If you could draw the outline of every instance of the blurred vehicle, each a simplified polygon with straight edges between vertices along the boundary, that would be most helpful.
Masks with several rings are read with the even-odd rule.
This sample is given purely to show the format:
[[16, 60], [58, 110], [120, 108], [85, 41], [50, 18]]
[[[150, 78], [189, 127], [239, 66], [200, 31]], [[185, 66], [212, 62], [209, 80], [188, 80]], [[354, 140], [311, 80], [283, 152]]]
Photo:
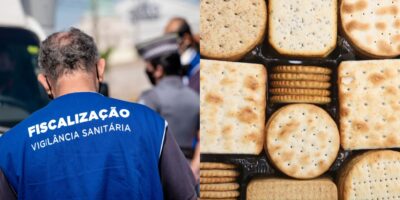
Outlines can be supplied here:
[[40, 41], [39, 37], [43, 39], [44, 35], [39, 26], [33, 19], [25, 15], [20, 2], [15, 0], [2, 0], [0, 3], [0, 134], [26, 118], [33, 112], [47, 104], [49, 100], [44, 90], [39, 84], [36, 77], [38, 68], [37, 63], [37, 58]]

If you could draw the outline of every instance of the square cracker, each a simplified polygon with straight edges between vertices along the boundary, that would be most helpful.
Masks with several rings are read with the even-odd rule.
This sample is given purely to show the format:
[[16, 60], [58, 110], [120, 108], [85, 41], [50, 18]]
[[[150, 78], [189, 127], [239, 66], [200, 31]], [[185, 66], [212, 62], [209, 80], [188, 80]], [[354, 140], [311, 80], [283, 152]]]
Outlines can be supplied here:
[[309, 0], [305, 1], [293, 0], [269, 0], [268, 10], [268, 24], [269, 28], [268, 39], [271, 46], [281, 54], [290, 56], [313, 57], [325, 57], [335, 49], [337, 37], [337, 0]]
[[340, 123], [341, 143], [343, 148], [347, 150], [358, 149], [372, 149], [381, 148], [400, 147], [400, 60], [370, 60], [368, 61], [347, 61], [340, 64], [338, 71], [339, 99], [340, 115]]
[[267, 76], [266, 71], [263, 65], [257, 64], [239, 63], [208, 60], [202, 59], [200, 65], [200, 83], [201, 87], [200, 92], [200, 147], [202, 153], [233, 154], [258, 154], [263, 150], [266, 99], [266, 86]]

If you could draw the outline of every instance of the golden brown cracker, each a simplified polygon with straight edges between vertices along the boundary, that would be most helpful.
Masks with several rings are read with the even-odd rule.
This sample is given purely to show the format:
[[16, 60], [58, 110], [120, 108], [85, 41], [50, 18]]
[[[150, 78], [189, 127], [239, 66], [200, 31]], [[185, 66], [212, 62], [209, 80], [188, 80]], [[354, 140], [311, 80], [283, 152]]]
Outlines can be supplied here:
[[266, 150], [267, 154], [276, 167], [281, 171], [287, 175], [295, 178], [306, 179], [317, 177], [327, 171], [331, 165], [335, 160], [338, 153], [340, 144], [339, 133], [336, 123], [326, 111], [317, 106], [309, 104], [292, 104], [281, 108], [271, 116], [266, 126]]
[[328, 82], [324, 82], [310, 81], [272, 81], [271, 84], [272, 87], [277, 88], [301, 88], [318, 89], [327, 89], [332, 85]]
[[234, 198], [239, 196], [241, 194], [237, 191], [203, 191], [201, 192], [200, 193], [200, 198]]
[[297, 95], [316, 96], [323, 96], [325, 97], [330, 95], [330, 91], [329, 90], [321, 89], [310, 89], [292, 88], [272, 88], [269, 90], [271, 94], [278, 95]]
[[200, 191], [228, 191], [237, 190], [239, 188], [239, 184], [237, 183], [220, 183], [216, 184], [200, 184]]
[[327, 104], [331, 102], [331, 98], [330, 97], [316, 96], [311, 96], [293, 95], [278, 95], [270, 97], [270, 101], [273, 103], [306, 103], [323, 104]]
[[324, 67], [316, 66], [296, 65], [280, 65], [282, 66], [277, 66], [272, 69], [273, 72], [276, 73], [297, 73], [316, 74], [324, 74], [328, 75], [332, 73], [332, 70], [328, 68]]
[[315, 74], [297, 73], [275, 73], [270, 75], [271, 80], [291, 80], [316, 81], [328, 81], [330, 80], [330, 76], [329, 75], [321, 74]]
[[224, 163], [212, 162], [201, 162], [200, 165], [200, 169], [235, 169], [236, 167], [235, 165], [231, 164]]
[[239, 172], [235, 170], [201, 170], [200, 173], [200, 177], [235, 177], [239, 176]]
[[203, 184], [212, 183], [231, 183], [236, 181], [236, 177], [200, 177], [200, 182], [201, 184], [205, 183]]

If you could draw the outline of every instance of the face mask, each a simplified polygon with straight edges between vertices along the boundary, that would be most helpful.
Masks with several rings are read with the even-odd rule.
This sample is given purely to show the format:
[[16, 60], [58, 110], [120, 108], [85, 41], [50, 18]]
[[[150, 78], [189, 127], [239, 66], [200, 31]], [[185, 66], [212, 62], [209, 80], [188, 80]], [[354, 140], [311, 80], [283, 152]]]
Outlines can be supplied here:
[[54, 97], [51, 91], [52, 91], [51, 86], [48, 80], [47, 76], [45, 76], [46, 81], [49, 88], [49, 90], [48, 95], [49, 99], [53, 100], [54, 98]]
[[96, 92], [101, 93], [102, 82], [100, 81], [98, 72], [97, 63], [95, 67], [96, 69], [96, 75], [99, 83], [98, 87], [98, 91]]
[[193, 48], [187, 48], [181, 55], [180, 57], [181, 63], [183, 66], [190, 65], [191, 63], [191, 62], [196, 55], [196, 50]]
[[152, 85], [155, 85], [156, 83], [156, 79], [154, 77], [152, 72], [147, 70], [145, 70], [147, 76]]

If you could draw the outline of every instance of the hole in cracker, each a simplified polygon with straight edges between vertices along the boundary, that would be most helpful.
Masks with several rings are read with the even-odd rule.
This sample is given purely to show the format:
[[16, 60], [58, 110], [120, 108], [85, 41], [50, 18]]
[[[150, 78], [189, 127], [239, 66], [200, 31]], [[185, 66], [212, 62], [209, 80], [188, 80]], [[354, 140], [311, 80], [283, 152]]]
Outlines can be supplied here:
[[368, 103], [364, 103], [364, 106], [368, 106]]
[[[244, 42], [241, 40], [238, 42], [241, 44]], [[256, 77], [258, 77], [257, 74]]]
[[229, 25], [224, 25], [224, 28], [229, 28]]

